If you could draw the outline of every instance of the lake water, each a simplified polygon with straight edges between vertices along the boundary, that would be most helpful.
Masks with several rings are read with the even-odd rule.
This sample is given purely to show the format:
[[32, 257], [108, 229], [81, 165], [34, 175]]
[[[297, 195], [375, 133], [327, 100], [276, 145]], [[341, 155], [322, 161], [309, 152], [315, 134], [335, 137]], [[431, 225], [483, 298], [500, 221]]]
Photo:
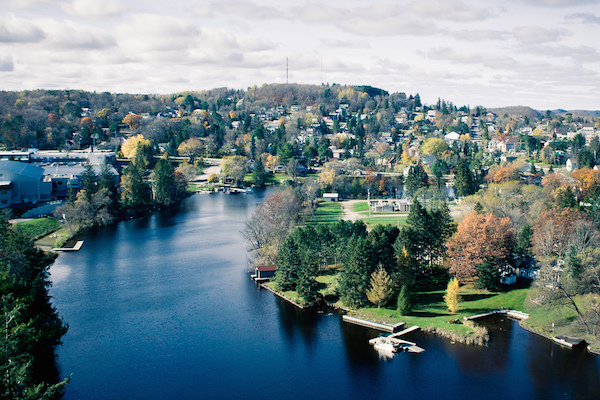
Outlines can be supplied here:
[[600, 357], [564, 349], [522, 329], [513, 321], [496, 318], [484, 322], [491, 329], [490, 347], [471, 347], [455, 344], [430, 334], [415, 332], [405, 337], [427, 350], [422, 354], [400, 353], [390, 360], [380, 357], [367, 341], [379, 332], [343, 323], [339, 314], [299, 310], [265, 290], [260, 290], [249, 278], [245, 246], [239, 232], [266, 192], [257, 192], [249, 195], [196, 195], [187, 199], [176, 209], [94, 230], [83, 237], [85, 244], [79, 252], [60, 255], [51, 268], [53, 302], [70, 329], [57, 349], [60, 376], [72, 376], [65, 398], [90, 400], [111, 399], [374, 399], [397, 398], [434, 399], [600, 399]]

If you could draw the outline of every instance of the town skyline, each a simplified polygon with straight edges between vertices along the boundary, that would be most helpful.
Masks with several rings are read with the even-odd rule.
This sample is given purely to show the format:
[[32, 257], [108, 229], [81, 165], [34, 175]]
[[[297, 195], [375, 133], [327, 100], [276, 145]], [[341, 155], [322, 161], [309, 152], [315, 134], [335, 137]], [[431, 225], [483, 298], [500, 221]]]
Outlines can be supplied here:
[[303, 1], [288, 5], [270, 0], [243, 1], [239, 0], [167, 3], [163, 1], [112, 0], [99, 4], [91, 0], [4, 0], [0, 21], [0, 90], [77, 89], [103, 92], [163, 94], [223, 87], [242, 89], [265, 83], [371, 85], [392, 92], [419, 93], [425, 103], [431, 104], [440, 98], [462, 105], [496, 107], [524, 105], [537, 109], [600, 110], [600, 52], [595, 39], [600, 31], [600, 2], [596, 0], [529, 0], [521, 2], [506, 0], [483, 5], [473, 1], [374, 1], [367, 6], [356, 1], [318, 3]]

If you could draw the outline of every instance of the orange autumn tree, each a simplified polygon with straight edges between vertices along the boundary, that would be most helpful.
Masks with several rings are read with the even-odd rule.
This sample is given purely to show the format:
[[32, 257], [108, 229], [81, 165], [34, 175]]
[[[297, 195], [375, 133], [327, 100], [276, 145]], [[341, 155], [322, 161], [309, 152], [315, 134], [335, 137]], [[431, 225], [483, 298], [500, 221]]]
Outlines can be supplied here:
[[483, 214], [472, 212], [459, 223], [457, 231], [447, 243], [448, 253], [449, 258], [447, 263], [450, 268], [450, 273], [456, 276], [461, 283], [473, 281], [477, 276], [477, 266], [487, 259], [493, 260], [496, 265], [502, 266], [509, 260], [515, 243], [515, 232], [508, 217], [499, 218], [491, 213]]
[[568, 185], [568, 178], [562, 174], [556, 173], [551, 174], [547, 174], [542, 180], [542, 186], [551, 190], [552, 191], [564, 186]]
[[572, 171], [571, 175], [573, 179], [575, 179], [577, 191], [577, 200], [583, 200], [588, 198], [591, 192], [595, 189], [597, 189], [600, 184], [600, 172], [589, 168], [585, 168]]

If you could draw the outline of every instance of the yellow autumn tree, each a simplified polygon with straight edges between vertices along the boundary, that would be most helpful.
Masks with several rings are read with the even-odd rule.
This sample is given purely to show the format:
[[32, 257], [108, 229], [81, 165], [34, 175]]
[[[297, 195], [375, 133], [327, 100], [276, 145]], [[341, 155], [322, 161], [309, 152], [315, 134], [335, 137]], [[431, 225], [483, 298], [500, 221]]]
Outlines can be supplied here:
[[137, 136], [133, 136], [126, 140], [121, 147], [121, 151], [124, 157], [130, 159], [135, 158], [137, 149], [139, 144], [143, 146], [151, 146], [150, 140], [144, 138], [143, 134], [138, 134]]
[[460, 294], [459, 282], [457, 278], [453, 278], [449, 281], [446, 292], [444, 296], [444, 300], [447, 306], [448, 310], [452, 313], [456, 313], [459, 308], [459, 302], [462, 300]]
[[370, 287], [366, 292], [368, 300], [379, 308], [389, 300], [393, 291], [393, 284], [392, 280], [381, 264], [376, 268], [378, 269], [371, 274]]

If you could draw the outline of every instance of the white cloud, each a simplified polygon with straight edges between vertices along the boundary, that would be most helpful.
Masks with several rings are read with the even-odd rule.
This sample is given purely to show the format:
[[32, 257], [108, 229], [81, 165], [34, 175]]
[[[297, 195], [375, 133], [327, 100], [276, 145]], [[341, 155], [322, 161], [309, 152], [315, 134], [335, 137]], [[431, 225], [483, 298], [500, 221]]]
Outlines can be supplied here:
[[523, 27], [517, 27], [513, 29], [513, 36], [520, 42], [528, 44], [537, 44], [560, 41], [565, 36], [571, 35], [570, 31], [563, 29], [550, 29], [537, 26], [525, 26]]
[[345, 40], [326, 38], [321, 38], [320, 41], [321, 47], [335, 49], [345, 48], [348, 49], [367, 49], [371, 48], [370, 42], [366, 40]]
[[576, 19], [581, 21], [587, 24], [600, 24], [600, 17], [596, 16], [595, 14], [591, 13], [587, 12], [589, 13], [577, 13], [569, 15], [565, 17], [567, 20], [572, 19]]
[[83, 18], [97, 18], [114, 17], [119, 15], [126, 9], [119, 0], [105, 0], [101, 1], [95, 0], [74, 0], [70, 3], [61, 3], [61, 6], [65, 12], [73, 16]]
[[397, 5], [374, 5], [367, 7], [348, 8], [334, 7], [314, 3], [310, 3], [298, 7], [294, 7], [291, 11], [294, 20], [306, 23], [330, 26], [332, 25], [344, 32], [366, 37], [383, 36], [381, 37], [407, 35], [422, 36], [435, 34], [440, 31], [436, 26], [420, 18], [414, 18], [401, 7]]
[[11, 55], [4, 56], [4, 55], [0, 55], [0, 72], [9, 72], [14, 70], [14, 61]]
[[189, 8], [197, 16], [204, 17], [208, 17], [216, 15], [223, 15], [229, 17], [241, 17], [244, 19], [259, 20], [263, 20], [279, 18], [283, 18], [286, 14], [279, 8], [260, 5], [252, 1], [236, 0], [226, 0], [222, 1], [213, 1], [206, 5], [196, 5]]
[[121, 52], [134, 60], [145, 61], [174, 62], [185, 61], [188, 57], [187, 51], [196, 43], [201, 40], [201, 32], [199, 27], [181, 18], [151, 14], [133, 15], [133, 17], [117, 26], [116, 31], [117, 39]]
[[51, 4], [56, 2], [56, 0], [4, 0], [3, 5], [9, 8], [16, 9], [27, 9], [36, 8]]
[[570, 7], [582, 5], [593, 4], [598, 4], [600, 1], [598, 0], [526, 0], [526, 2], [536, 6], [551, 7]]
[[94, 50], [106, 49], [116, 45], [115, 39], [105, 31], [101, 29], [68, 21], [47, 20], [43, 22], [47, 32], [47, 42], [44, 46], [59, 49], [75, 50], [79, 53], [81, 49]]
[[405, 9], [413, 12], [424, 18], [431, 18], [441, 20], [464, 22], [480, 21], [491, 17], [490, 7], [478, 7], [472, 4], [466, 4], [462, 1], [444, 0], [434, 0], [430, 1], [417, 1], [410, 4]]
[[42, 41], [45, 37], [45, 33], [41, 29], [25, 19], [19, 18], [14, 15], [10, 14], [8, 16], [0, 17], [0, 43], [26, 43]]
[[449, 35], [457, 39], [467, 41], [474, 42], [472, 41], [478, 42], [484, 40], [491, 40], [502, 41], [507, 39], [511, 34], [506, 31], [486, 29], [476, 29], [474, 30], [463, 30], [451, 32], [448, 32]]

